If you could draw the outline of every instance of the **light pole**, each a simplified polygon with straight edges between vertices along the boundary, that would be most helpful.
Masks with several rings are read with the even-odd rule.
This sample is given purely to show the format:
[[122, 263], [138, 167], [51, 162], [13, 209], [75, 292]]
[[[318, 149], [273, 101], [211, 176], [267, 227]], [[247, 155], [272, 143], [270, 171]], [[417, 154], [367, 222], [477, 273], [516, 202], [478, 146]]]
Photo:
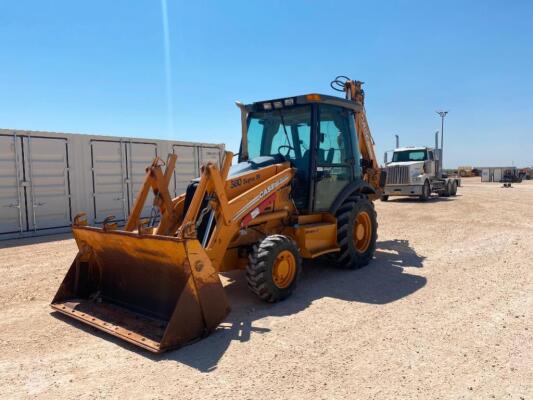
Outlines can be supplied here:
[[444, 123], [444, 119], [448, 112], [449, 111], [436, 111], [436, 112], [441, 118], [441, 141], [440, 148], [441, 150], [440, 155], [441, 173], [441, 175], [444, 168], [443, 165], [443, 141]]

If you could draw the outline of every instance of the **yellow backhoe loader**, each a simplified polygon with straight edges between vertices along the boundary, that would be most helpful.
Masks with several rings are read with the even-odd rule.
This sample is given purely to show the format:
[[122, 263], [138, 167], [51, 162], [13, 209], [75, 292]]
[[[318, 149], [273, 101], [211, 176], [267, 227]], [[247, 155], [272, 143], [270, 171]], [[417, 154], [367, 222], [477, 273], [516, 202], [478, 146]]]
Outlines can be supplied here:
[[[200, 177], [192, 182], [182, 195], [172, 199], [167, 188], [177, 159], [171, 154], [166, 161], [156, 158], [147, 169], [144, 183], [125, 226], [119, 228], [110, 216], [101, 227], [90, 227], [82, 213], [73, 222], [73, 232], [79, 251], [51, 304], [53, 309], [153, 352], [160, 352], [186, 344], [215, 330], [230, 310], [218, 272], [244, 268], [248, 285], [252, 292], [269, 303], [286, 299], [296, 288], [303, 260], [324, 256], [344, 268], [359, 268], [369, 263], [374, 254], [377, 234], [376, 214], [371, 200], [379, 197], [385, 180], [376, 159], [364, 109], [364, 93], [360, 82], [337, 76], [331, 87], [345, 92], [345, 98], [313, 94], [263, 101], [247, 105], [238, 103], [242, 119], [242, 138], [238, 163], [232, 166], [233, 153], [226, 152], [221, 168], [211, 163], [202, 166]], [[158, 223], [149, 225], [139, 217], [150, 190], [154, 193], [154, 207], [159, 210]]]

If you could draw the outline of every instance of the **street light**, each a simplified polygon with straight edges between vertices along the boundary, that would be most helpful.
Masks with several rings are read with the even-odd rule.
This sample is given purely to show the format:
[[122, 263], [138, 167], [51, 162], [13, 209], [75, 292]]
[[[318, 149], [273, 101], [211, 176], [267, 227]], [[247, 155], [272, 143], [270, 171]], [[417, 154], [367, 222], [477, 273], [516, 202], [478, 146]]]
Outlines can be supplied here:
[[441, 118], [441, 139], [440, 150], [441, 148], [440, 156], [441, 162], [440, 160], [441, 168], [441, 175], [444, 168], [443, 165], [443, 141], [444, 123], [444, 119], [448, 112], [449, 111], [436, 111], [436, 112]]

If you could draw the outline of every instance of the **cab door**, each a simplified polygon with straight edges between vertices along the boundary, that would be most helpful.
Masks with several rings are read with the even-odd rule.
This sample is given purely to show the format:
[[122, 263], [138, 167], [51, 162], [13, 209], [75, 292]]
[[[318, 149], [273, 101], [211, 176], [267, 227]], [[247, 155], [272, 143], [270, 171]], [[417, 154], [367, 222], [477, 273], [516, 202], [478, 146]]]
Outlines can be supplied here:
[[424, 169], [425, 173], [431, 176], [435, 176], [436, 174], [435, 166], [434, 153], [432, 150], [428, 150], [427, 153], [427, 158], [428, 158], [425, 162]]
[[316, 137], [317, 149], [315, 154], [314, 211], [327, 211], [343, 188], [354, 180], [354, 165], [360, 161], [355, 159], [356, 151], [354, 146], [355, 138], [354, 116], [352, 112], [341, 107], [323, 104], [318, 106], [318, 120]]

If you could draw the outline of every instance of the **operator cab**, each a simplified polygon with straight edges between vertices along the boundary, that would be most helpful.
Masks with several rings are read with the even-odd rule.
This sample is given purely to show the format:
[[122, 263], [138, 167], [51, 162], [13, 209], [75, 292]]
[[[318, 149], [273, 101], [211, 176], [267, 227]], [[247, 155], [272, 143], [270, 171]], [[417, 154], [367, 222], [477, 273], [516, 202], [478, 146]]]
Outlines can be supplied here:
[[293, 185], [292, 195], [296, 206], [301, 212], [327, 211], [344, 187], [355, 180], [361, 178], [360, 158], [355, 125], [354, 113], [361, 110], [355, 102], [331, 96], [314, 94], [307, 95], [253, 103], [244, 107], [247, 117], [247, 160], [243, 159], [242, 143], [239, 159], [243, 166], [237, 168], [249, 168], [255, 164], [275, 163], [287, 161], [297, 170]]

